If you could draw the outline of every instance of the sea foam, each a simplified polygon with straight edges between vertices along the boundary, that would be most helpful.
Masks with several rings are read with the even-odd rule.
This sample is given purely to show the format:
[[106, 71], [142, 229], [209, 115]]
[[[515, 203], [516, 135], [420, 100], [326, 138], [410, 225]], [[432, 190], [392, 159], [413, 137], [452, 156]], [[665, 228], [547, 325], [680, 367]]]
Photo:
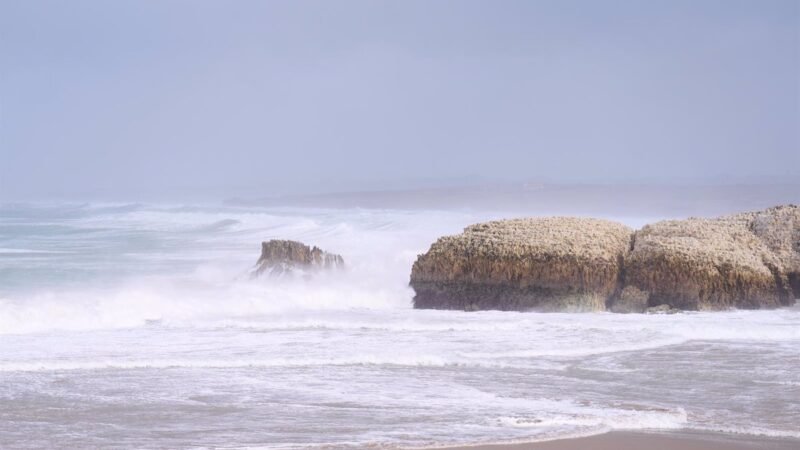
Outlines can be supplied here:
[[[693, 312], [669, 315], [424, 311], [411, 309], [410, 264], [439, 236], [459, 232], [464, 226], [497, 216], [466, 212], [232, 208], [184, 205], [107, 204], [0, 206], [0, 409], [0, 447], [14, 447], [13, 436], [42, 437], [29, 446], [54, 447], [69, 437], [79, 447], [111, 447], [121, 441], [140, 447], [159, 447], [153, 429], [175, 437], [170, 446], [227, 446], [231, 441], [266, 443], [268, 448], [367, 446], [423, 446], [447, 443], [526, 441], [600, 433], [612, 430], [685, 428], [796, 438], [799, 375], [795, 363], [800, 357], [800, 310]], [[259, 254], [261, 241], [274, 238], [294, 239], [344, 255], [347, 269], [344, 273], [292, 279], [251, 279], [249, 273]]]

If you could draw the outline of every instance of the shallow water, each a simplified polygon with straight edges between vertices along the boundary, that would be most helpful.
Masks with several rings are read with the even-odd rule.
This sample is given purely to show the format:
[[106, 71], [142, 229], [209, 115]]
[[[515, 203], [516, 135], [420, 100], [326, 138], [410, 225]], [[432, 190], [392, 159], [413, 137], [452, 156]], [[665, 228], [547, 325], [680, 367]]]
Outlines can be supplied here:
[[[121, 204], [0, 205], [0, 448], [77, 447], [213, 447], [404, 446], [539, 439], [599, 433], [616, 429], [697, 429], [800, 438], [800, 309], [691, 313], [667, 316], [430, 311], [413, 311], [407, 277], [413, 260], [439, 236], [493, 216], [472, 212], [274, 209]], [[260, 241], [271, 238], [298, 239], [344, 255], [348, 272], [311, 279], [251, 280], [247, 275], [260, 250]], [[634, 227], [648, 221], [644, 218], [620, 218]]]

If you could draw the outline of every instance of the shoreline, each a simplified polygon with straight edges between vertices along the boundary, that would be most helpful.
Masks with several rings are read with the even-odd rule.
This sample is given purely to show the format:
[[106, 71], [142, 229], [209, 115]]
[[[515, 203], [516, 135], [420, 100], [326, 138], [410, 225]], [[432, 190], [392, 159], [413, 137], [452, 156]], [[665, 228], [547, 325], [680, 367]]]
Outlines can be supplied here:
[[523, 442], [474, 444], [430, 448], [440, 450], [793, 450], [800, 449], [800, 438], [784, 438], [704, 431], [682, 430], [671, 432], [615, 431], [590, 436], [524, 443]]

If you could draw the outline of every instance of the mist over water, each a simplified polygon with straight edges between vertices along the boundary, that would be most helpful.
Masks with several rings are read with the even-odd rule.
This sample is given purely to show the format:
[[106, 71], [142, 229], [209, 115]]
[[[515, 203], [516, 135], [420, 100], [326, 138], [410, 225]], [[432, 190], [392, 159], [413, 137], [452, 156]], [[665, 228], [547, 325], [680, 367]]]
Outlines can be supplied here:
[[[492, 312], [420, 311], [411, 309], [412, 290], [407, 286], [411, 264], [438, 236], [459, 232], [465, 225], [505, 214], [449, 211], [270, 208], [132, 204], [68, 204], [0, 205], [0, 436], [0, 447], [117, 447], [175, 448], [200, 446], [306, 448], [310, 446], [425, 445], [543, 439], [601, 433], [618, 429], [701, 429], [797, 439], [800, 392], [800, 310], [740, 311], [663, 316]], [[249, 279], [262, 239], [293, 238], [343, 255], [348, 267], [344, 273], [293, 279]], [[653, 218], [620, 218], [636, 228]]]
[[[104, 448], [400, 448], [484, 442], [532, 441], [626, 430], [709, 430], [738, 433], [768, 447], [773, 438], [800, 444], [800, 306], [770, 311], [689, 312], [675, 315], [558, 314], [413, 310], [409, 279], [412, 264], [436, 239], [482, 221], [530, 214], [604, 217], [637, 227], [662, 218], [724, 214], [800, 202], [800, 3], [796, 0], [616, 0], [262, 1], [0, 0], [0, 449]], [[275, 279], [250, 277], [264, 239], [294, 239], [344, 256], [346, 271]]]
[[[410, 307], [411, 290], [407, 286], [411, 263], [437, 235], [455, 232], [477, 218], [466, 214], [432, 213], [433, 225], [422, 221], [415, 213], [352, 210], [345, 214], [332, 210], [252, 209], [130, 205], [77, 205], [34, 207], [5, 207], [0, 224], [5, 239], [0, 247], [3, 295], [26, 302], [10, 302], [6, 332], [24, 332], [45, 329], [80, 329], [143, 325], [152, 319], [167, 323], [277, 313], [294, 309], [345, 309], [355, 307]], [[252, 281], [249, 275], [259, 255], [261, 241], [276, 238], [298, 239], [345, 255], [348, 271], [334, 275], [320, 274], [312, 279]], [[54, 308], [53, 317], [44, 316], [46, 308]], [[91, 323], [80, 322], [91, 315]]]

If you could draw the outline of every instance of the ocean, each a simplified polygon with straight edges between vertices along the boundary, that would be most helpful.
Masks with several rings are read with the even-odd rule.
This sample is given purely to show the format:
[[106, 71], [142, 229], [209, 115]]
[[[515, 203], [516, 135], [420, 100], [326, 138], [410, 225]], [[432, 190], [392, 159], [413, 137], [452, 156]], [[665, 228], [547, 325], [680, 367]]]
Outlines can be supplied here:
[[[345, 448], [418, 447], [491, 442], [532, 441], [603, 433], [613, 430], [703, 430], [800, 439], [800, 307], [768, 311], [689, 312], [675, 315], [644, 315], [434, 311], [412, 310], [409, 276], [412, 263], [439, 236], [456, 233], [471, 223], [508, 216], [498, 212], [209, 206], [108, 203], [0, 204], [0, 448]], [[307, 277], [251, 279], [250, 272], [259, 256], [261, 241], [275, 238], [298, 240], [344, 256], [347, 271]], [[638, 228], [653, 217], [609, 217]]]

